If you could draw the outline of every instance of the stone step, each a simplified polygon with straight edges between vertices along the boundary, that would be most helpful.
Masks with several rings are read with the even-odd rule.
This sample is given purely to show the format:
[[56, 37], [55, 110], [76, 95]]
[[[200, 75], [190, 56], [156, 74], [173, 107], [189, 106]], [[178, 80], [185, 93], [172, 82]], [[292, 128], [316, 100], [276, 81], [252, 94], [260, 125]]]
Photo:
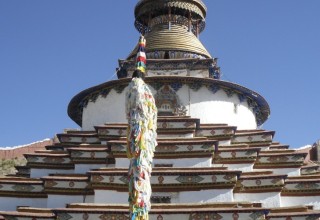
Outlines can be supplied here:
[[[220, 203], [214, 204], [211, 203], [207, 204], [155, 204], [149, 214], [149, 220], [164, 219], [177, 219], [181, 220], [200, 219], [234, 219], [235, 215], [238, 220], [255, 219], [265, 219], [265, 214], [269, 212], [269, 209], [258, 207], [252, 207], [252, 204], [240, 203]], [[48, 209], [26, 208], [19, 208], [18, 211], [12, 212], [0, 212], [6, 219], [24, 220], [26, 219], [30, 220], [39, 219], [57, 219], [61, 220], [72, 219], [129, 219], [128, 212], [128, 205], [89, 204], [72, 204], [67, 207], [69, 208]]]
[[[216, 209], [221, 208], [240, 208], [238, 209], [245, 208], [261, 208], [263, 204], [259, 203], [255, 203], [243, 201], [239, 202], [234, 201], [236, 202], [226, 202], [204, 203], [170, 203], [166, 204], [162, 203], [158, 203], [152, 204], [152, 209], [164, 209], [162, 208], [171, 209], [177, 209], [198, 208], [212, 208]], [[97, 203], [71, 203], [66, 206], [66, 208], [82, 208], [103, 209], [128, 209], [130, 205], [126, 204], [119, 204]], [[303, 211], [305, 210], [304, 208]]]
[[95, 146], [90, 145], [86, 146], [85, 145], [81, 145], [76, 147], [67, 149], [70, 155], [70, 157], [75, 166], [74, 173], [80, 173], [84, 174], [88, 171], [92, 169], [97, 169], [103, 167], [114, 167], [115, 165], [115, 160], [113, 156], [110, 151], [109, 147], [105, 145]]
[[159, 136], [170, 137], [174, 136], [177, 137], [194, 137], [195, 135], [196, 129], [199, 128], [200, 122], [200, 120], [195, 118], [185, 117], [159, 117], [157, 123], [157, 132]]
[[89, 176], [82, 174], [69, 174], [67, 175], [57, 174], [55, 175], [46, 176], [41, 178], [44, 183], [44, 190], [48, 196], [47, 203], [47, 207], [54, 208], [61, 207], [65, 207], [68, 203], [85, 202], [93, 202], [94, 198], [94, 192], [90, 185]]
[[10, 212], [4, 212], [0, 211], [0, 214], [7, 220], [56, 220], [56, 215], [53, 213], [40, 213], [22, 212], [18, 212], [14, 211]]
[[0, 204], [1, 210], [5, 210], [10, 211], [16, 210], [16, 207], [21, 206], [35, 206], [43, 208], [46, 206], [47, 195], [44, 191], [43, 183], [41, 179], [28, 178], [8, 177], [0, 178]]
[[320, 219], [320, 211], [309, 211], [305, 212], [288, 212], [276, 213], [272, 213], [268, 214], [267, 220], [279, 220], [296, 219], [313, 219], [315, 220]]
[[253, 168], [256, 170], [271, 170], [276, 174], [286, 174], [289, 176], [295, 176], [300, 175], [301, 168], [305, 163], [305, 159], [308, 153], [304, 153], [298, 152], [294, 150], [267, 150], [265, 151], [260, 151], [260, 152], [256, 161]]
[[276, 142], [277, 143], [272, 143], [270, 147], [268, 148], [271, 150], [278, 150], [276, 149], [281, 150], [289, 149], [289, 145], [287, 145]]
[[69, 153], [62, 151], [59, 153], [52, 153], [49, 151], [46, 153], [32, 153], [24, 154], [24, 155], [27, 160], [27, 165], [30, 169], [30, 177], [35, 178], [37, 178], [48, 175], [52, 173], [73, 173], [75, 168], [74, 164], [71, 160]]
[[30, 153], [24, 154], [25, 157], [27, 161], [27, 166], [31, 168], [44, 168], [57, 169], [61, 168], [62, 169], [66, 168], [66, 169], [75, 167], [71, 160], [69, 154], [65, 152], [56, 152], [46, 151], [48, 152]]
[[[66, 149], [69, 153], [71, 159], [74, 164], [107, 164], [112, 161], [114, 161], [113, 157], [111, 157], [110, 152], [110, 148], [107, 146], [101, 146], [97, 147], [83, 146], [79, 146]], [[113, 159], [111, 160], [109, 162], [109, 159]]]
[[15, 168], [17, 171], [17, 173], [15, 175], [18, 177], [30, 177], [30, 167], [26, 166], [15, 166]]
[[[187, 137], [194, 137], [196, 129], [199, 125], [199, 119], [192, 118], [188, 117], [159, 117], [157, 121], [157, 132], [159, 137], [164, 136]], [[98, 135], [101, 140], [106, 141], [113, 139], [120, 139], [121, 137], [125, 137], [127, 133], [127, 129], [128, 125], [125, 123], [110, 123], [98, 126], [94, 126]]]
[[[277, 175], [270, 173], [268, 174], [264, 172], [243, 172], [237, 182], [237, 185], [234, 190], [234, 193], [257, 193], [276, 192], [281, 192], [281, 191], [284, 186], [287, 175]], [[261, 196], [258, 197], [261, 199]], [[237, 195], [234, 196], [237, 197]]]
[[57, 145], [50, 145], [45, 147], [46, 150], [61, 151], [65, 151], [65, 147], [64, 146], [60, 144], [55, 144]]
[[2, 177], [4, 178], [0, 178], [0, 195], [3, 196], [13, 196], [13, 197], [17, 196], [24, 197], [37, 198], [41, 198], [46, 197], [46, 196], [43, 191], [43, 183], [40, 179], [28, 178], [23, 178], [13, 177], [7, 178], [9, 177]]
[[48, 146], [46, 146], [46, 150], [50, 151], [63, 152], [68, 152], [68, 149], [71, 148], [76, 148], [80, 147], [89, 148], [95, 148], [106, 147], [106, 144], [97, 143], [91, 144], [83, 143], [79, 143], [81, 144], [59, 144]]
[[98, 126], [95, 126], [95, 129], [101, 141], [107, 141], [117, 139], [119, 139], [123, 137], [126, 137], [128, 125], [123, 123], [111, 123], [109, 124], [102, 125]]
[[197, 129], [196, 134], [197, 137], [206, 137], [211, 139], [220, 140], [230, 139], [235, 134], [236, 128], [235, 126], [229, 126], [225, 124], [200, 124], [200, 127]]
[[42, 208], [23, 206], [19, 206], [21, 207], [17, 207], [17, 211], [13, 211], [9, 212], [8, 211], [4, 212], [4, 211], [1, 212], [5, 218], [2, 219], [19, 220], [56, 220], [56, 217], [52, 209], [46, 208]]
[[287, 206], [289, 207], [270, 208], [269, 212], [266, 217], [266, 219], [274, 220], [278, 220], [297, 219], [318, 219], [320, 215], [320, 211], [315, 211], [309, 206]]
[[303, 166], [305, 158], [307, 155], [307, 153], [296, 152], [295, 150], [270, 150], [266, 151], [260, 151], [260, 152], [254, 167], [257, 169], [268, 168], [276, 167], [278, 168], [283, 167], [281, 168], [292, 167], [299, 167]]
[[67, 151], [55, 150], [49, 150], [45, 149], [43, 150], [38, 150], [34, 151], [34, 154], [64, 154], [68, 153]]
[[315, 175], [320, 174], [320, 165], [314, 164], [310, 164], [303, 166], [300, 171], [301, 175]]
[[23, 207], [18, 207], [17, 210], [18, 212], [33, 213], [52, 213], [52, 209], [48, 208], [41, 208], [31, 207], [27, 207], [21, 206]]
[[260, 150], [260, 148], [251, 148], [247, 146], [241, 146], [243, 147], [237, 146], [219, 146], [217, 151], [215, 152], [213, 160], [214, 164], [237, 164], [250, 163], [254, 163], [257, 157]]
[[[188, 220], [193, 219], [236, 219], [240, 220], [255, 219], [281, 220], [294, 219], [318, 219], [320, 216], [320, 211], [311, 209], [307, 206], [301, 206], [274, 208], [265, 208], [257, 207], [255, 203], [239, 203], [236, 202], [232, 203], [185, 204], [154, 204], [149, 214], [149, 220], [170, 219]], [[100, 204], [87, 204], [79, 203], [77, 204], [69, 204], [68, 208], [48, 209], [43, 209], [28, 207], [22, 207], [13, 212], [0, 212], [4, 219], [27, 220], [33, 220], [54, 219], [67, 220], [92, 219], [129, 219], [128, 212], [128, 205]]]
[[[172, 139], [165, 138], [167, 139], [158, 139], [158, 145], [156, 148], [154, 156], [153, 165], [156, 167], [179, 167], [183, 166], [194, 167], [204, 166], [211, 167], [213, 153], [217, 148], [218, 142], [214, 140], [207, 140], [203, 138], [186, 138]], [[115, 157], [116, 163], [115, 167], [129, 167], [129, 161], [126, 154], [127, 142], [126, 140], [114, 140], [112, 141], [108, 141], [108, 145], [111, 149], [112, 155]]]
[[94, 144], [101, 143], [101, 142], [96, 132], [94, 131], [79, 131], [77, 132], [72, 132], [57, 134], [57, 136], [61, 144], [83, 144], [81, 143], [88, 144]]
[[254, 143], [272, 143], [272, 140], [275, 133], [274, 131], [256, 130], [237, 130], [235, 133], [235, 134], [232, 139], [232, 143], [249, 143], [247, 144]]
[[287, 178], [285, 182], [285, 186], [281, 194], [282, 196], [295, 197], [312, 197], [315, 199], [320, 198], [320, 175], [309, 175], [305, 176], [292, 176]]
[[48, 194], [60, 195], [64, 196], [65, 195], [93, 195], [93, 191], [90, 187], [89, 179], [89, 175], [81, 174], [68, 174], [64, 175], [60, 174], [54, 174], [56, 175], [45, 176], [40, 179], [43, 180], [44, 184], [44, 191]]
[[[253, 219], [265, 219], [265, 214], [269, 210], [265, 208], [221, 208], [207, 207], [205, 204], [203, 208], [199, 205], [194, 204], [184, 207], [179, 207], [162, 205], [158, 208], [157, 206], [153, 207], [149, 214], [149, 220], [170, 219], [188, 220], [193, 219], [236, 219], [240, 220]], [[129, 219], [128, 208], [126, 207], [113, 209], [111, 208], [95, 208], [82, 206], [81, 208], [75, 208], [55, 209], [54, 212], [59, 219]]]
[[265, 151], [270, 150], [287, 150], [289, 147], [289, 145], [284, 145], [277, 142], [276, 143], [272, 142], [252, 142], [248, 143], [236, 143], [230, 144], [234, 146], [241, 145], [239, 146], [246, 145], [249, 147], [256, 148], [260, 148], [260, 149]]
[[[235, 186], [237, 179], [240, 175], [242, 171], [236, 171], [222, 170], [218, 168], [208, 168], [203, 167], [199, 168], [153, 168], [151, 181], [153, 192], [170, 192], [189, 191], [211, 189], [231, 189]], [[106, 169], [93, 170], [88, 172], [91, 177], [90, 179], [93, 189], [113, 190], [123, 192], [127, 192], [128, 177], [127, 179], [128, 168], [120, 168], [110, 169], [106, 168]]]
[[[196, 139], [187, 139], [158, 139], [158, 145], [156, 148], [154, 158], [157, 159], [171, 159], [184, 158], [188, 158], [211, 157], [213, 152], [218, 149], [218, 142], [214, 140]], [[119, 158], [127, 158], [126, 152], [127, 144], [127, 140], [115, 140], [113, 141], [109, 141], [108, 144], [114, 157]]]

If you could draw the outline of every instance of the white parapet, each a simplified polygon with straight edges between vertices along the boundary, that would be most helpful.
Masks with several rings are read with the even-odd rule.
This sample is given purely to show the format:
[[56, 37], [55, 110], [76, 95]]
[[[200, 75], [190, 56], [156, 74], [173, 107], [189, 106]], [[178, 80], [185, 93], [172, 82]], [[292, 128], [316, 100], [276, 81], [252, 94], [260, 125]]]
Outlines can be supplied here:
[[294, 176], [300, 176], [300, 167], [296, 167], [298, 168], [278, 168], [262, 169], [256, 169], [253, 171], [262, 171], [260, 170], [268, 171], [272, 171], [274, 175], [275, 174], [283, 175]]
[[65, 207], [67, 204], [72, 203], [92, 203], [94, 200], [94, 196], [92, 195], [54, 195], [50, 194], [52, 195], [48, 195], [47, 206], [47, 208], [58, 208]]
[[108, 167], [114, 167], [113, 163], [112, 165], [108, 164], [109, 165], [103, 164], [75, 164], [74, 174], [75, 173], [80, 174], [84, 174], [89, 171], [93, 169], [96, 169]]
[[0, 202], [0, 208], [1, 210], [10, 211], [14, 211], [20, 206], [27, 206], [39, 208], [46, 208], [47, 206], [47, 198], [27, 198], [9, 197], [1, 197]]
[[30, 171], [30, 177], [33, 178], [40, 178], [44, 176], [47, 176], [51, 174], [73, 174], [74, 172], [74, 170], [72, 169], [64, 170], [66, 169], [60, 170], [62, 169], [47, 169], [35, 168], [31, 168]]
[[320, 210], [320, 196], [318, 195], [311, 195], [309, 196], [282, 196], [281, 199], [281, 207], [298, 206], [304, 206], [308, 205], [313, 206], [313, 209], [318, 210]]
[[94, 203], [103, 203], [120, 204], [128, 204], [128, 192], [121, 192], [109, 190], [98, 190], [96, 189], [94, 190], [95, 194], [94, 199]]
[[170, 201], [173, 203], [200, 203], [221, 202], [233, 202], [233, 194], [232, 189], [214, 189], [210, 190], [192, 191], [182, 192], [178, 193], [176, 200], [175, 198]]
[[229, 171], [230, 170], [239, 170], [243, 172], [249, 172], [253, 171], [253, 165], [255, 164], [251, 163], [247, 163], [245, 164], [212, 164], [213, 167], [227, 167]]
[[[152, 196], [161, 197], [171, 197], [171, 203], [200, 203], [223, 202], [233, 202], [233, 196], [232, 189], [214, 189], [210, 190], [191, 191], [181, 192], [153, 192]], [[95, 190], [94, 203], [103, 203], [124, 204], [128, 204], [128, 192], [120, 192], [109, 190]]]
[[281, 199], [280, 192], [264, 192], [260, 193], [234, 193], [234, 199], [235, 201], [244, 202], [251, 202], [262, 203], [262, 206], [265, 208], [272, 208], [279, 207], [281, 203]]
[[[172, 159], [154, 159], [153, 164], [154, 166], [161, 165], [172, 165], [172, 167], [211, 167], [212, 161], [212, 157], [208, 158], [192, 158]], [[129, 159], [125, 158], [116, 158], [116, 163], [115, 167], [118, 168], [125, 168], [129, 167]]]

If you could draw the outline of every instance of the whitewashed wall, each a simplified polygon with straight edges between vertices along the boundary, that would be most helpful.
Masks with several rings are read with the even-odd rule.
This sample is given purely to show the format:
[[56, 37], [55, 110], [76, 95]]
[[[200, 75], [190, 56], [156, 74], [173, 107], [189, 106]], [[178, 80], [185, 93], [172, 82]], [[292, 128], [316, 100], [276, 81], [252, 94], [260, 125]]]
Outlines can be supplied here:
[[95, 194], [94, 199], [94, 203], [104, 203], [121, 204], [128, 204], [128, 192], [120, 192], [109, 190], [96, 190], [96, 189], [94, 190]]
[[74, 172], [74, 170], [72, 169], [65, 170], [61, 169], [45, 169], [31, 168], [30, 171], [30, 177], [33, 178], [40, 178], [44, 176], [48, 176], [50, 174], [73, 174]]
[[253, 171], [253, 163], [249, 163], [251, 164], [212, 164], [213, 167], [228, 167], [228, 170], [239, 170], [243, 172], [249, 172]]
[[125, 88], [123, 92], [120, 94], [113, 90], [112, 89], [106, 98], [99, 96], [95, 103], [89, 102], [87, 106], [83, 111], [82, 126], [83, 130], [94, 130], [93, 126], [102, 125], [107, 122], [127, 122], [125, 112], [125, 94], [128, 88]]
[[220, 90], [214, 94], [205, 87], [200, 88], [197, 92], [195, 92], [185, 85], [180, 89], [177, 93], [182, 100], [181, 101], [186, 105], [190, 116], [201, 119], [201, 123], [225, 123], [232, 126], [236, 126], [240, 129], [255, 129], [257, 126], [254, 113], [248, 107], [246, 102], [241, 103], [236, 95], [229, 97], [227, 95], [223, 90]]
[[221, 202], [233, 202], [233, 194], [232, 189], [214, 189], [210, 190], [192, 191], [185, 192], [181, 192], [178, 194], [176, 199], [172, 198], [171, 201], [173, 203], [200, 203]]
[[314, 209], [319, 210], [320, 210], [320, 196], [313, 195], [315, 196], [299, 196], [295, 197], [289, 196], [291, 197], [282, 196], [281, 199], [281, 207], [296, 206], [303, 206], [310, 205], [314, 206]]
[[47, 198], [25, 198], [7, 197], [1, 197], [0, 202], [0, 210], [3, 211], [16, 211], [17, 207], [22, 206], [28, 206], [40, 208], [46, 208], [47, 206]]
[[108, 167], [114, 167], [114, 165], [98, 164], [75, 164], [75, 168], [74, 173], [79, 174], [87, 174], [85, 173], [93, 169], [96, 169]]
[[64, 207], [68, 204], [71, 203], [92, 203], [94, 200], [93, 195], [89, 195], [85, 196], [81, 195], [48, 195], [47, 206], [47, 208], [59, 208]]
[[[174, 168], [175, 167], [211, 167], [212, 162], [212, 158], [186, 158], [184, 159], [154, 159], [153, 164], [153, 165], [160, 164], [172, 164]], [[116, 162], [115, 167], [118, 168], [125, 168], [129, 167], [129, 159], [125, 158], [116, 158]]]
[[[246, 101], [241, 103], [236, 95], [229, 97], [227, 95], [223, 90], [220, 90], [214, 94], [205, 87], [200, 88], [196, 93], [185, 84], [177, 93], [182, 104], [187, 108], [188, 112], [187, 114], [195, 118], [200, 118], [202, 123], [226, 123], [233, 126], [237, 126], [240, 129], [255, 129], [257, 126], [255, 118], [255, 115], [249, 107], [248, 108]], [[106, 98], [99, 96], [95, 103], [89, 102], [87, 106], [83, 111], [83, 120], [82, 122], [83, 130], [93, 130], [93, 126], [97, 125], [101, 125], [107, 122], [127, 122], [125, 114], [125, 95], [127, 87], [120, 95], [113, 90], [112, 89]], [[154, 91], [154, 90], [150, 87]]]
[[[171, 197], [171, 203], [199, 203], [222, 202], [233, 202], [233, 194], [232, 189], [213, 189], [211, 190], [204, 190], [196, 191], [180, 192], [164, 193], [153, 192], [152, 196], [167, 196]], [[120, 192], [108, 190], [95, 190], [95, 194], [94, 203], [109, 203], [128, 204], [128, 192]]]
[[275, 174], [280, 175], [297, 176], [300, 176], [300, 168], [281, 168], [277, 169], [276, 168], [272, 169], [256, 169], [253, 171], [258, 171], [265, 170], [272, 171], [274, 175]]
[[262, 203], [262, 207], [268, 208], [279, 207], [280, 207], [281, 201], [281, 199], [280, 192], [269, 192], [265, 193], [235, 193], [234, 195], [234, 199], [235, 201], [244, 202], [244, 201], [251, 202]]

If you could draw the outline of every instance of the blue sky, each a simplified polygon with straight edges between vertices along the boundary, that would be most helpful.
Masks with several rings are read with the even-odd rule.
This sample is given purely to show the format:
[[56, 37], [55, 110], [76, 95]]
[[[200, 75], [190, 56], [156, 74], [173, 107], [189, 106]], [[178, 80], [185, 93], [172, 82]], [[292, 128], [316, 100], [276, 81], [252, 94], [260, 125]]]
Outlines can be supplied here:
[[[0, 5], [0, 71], [1, 75], [0, 88], [0, 147], [26, 144], [46, 138], [62, 132], [64, 128], [77, 128], [76, 124], [67, 116], [67, 105], [73, 96], [85, 89], [112, 79], [119, 59], [127, 56], [136, 43], [139, 35], [133, 25], [134, 19], [133, 10], [137, 1], [129, 0], [67, 0], [1, 0]], [[274, 139], [294, 148], [313, 143], [320, 138], [319, 128], [320, 58], [320, 0], [270, 0], [266, 1], [248, 0], [205, 0], [208, 9], [207, 26], [200, 38], [212, 56], [219, 58], [219, 62], [223, 75], [222, 79], [240, 84], [259, 93], [269, 102], [271, 113], [269, 120], [263, 125], [264, 129], [277, 131]]]

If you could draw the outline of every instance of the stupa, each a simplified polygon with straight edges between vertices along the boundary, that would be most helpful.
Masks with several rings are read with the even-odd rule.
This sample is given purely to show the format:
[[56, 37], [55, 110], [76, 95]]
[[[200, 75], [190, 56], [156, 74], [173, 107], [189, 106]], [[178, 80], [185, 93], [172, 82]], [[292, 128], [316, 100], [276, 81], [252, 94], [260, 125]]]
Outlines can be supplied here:
[[[158, 145], [156, 149], [151, 180], [153, 193], [150, 220], [214, 220], [218, 219], [231, 220], [263, 219], [282, 220], [315, 220], [320, 218], [320, 178], [319, 165], [305, 160], [307, 153], [289, 149], [289, 146], [273, 141], [274, 131], [258, 129], [269, 117], [270, 109], [266, 100], [256, 92], [237, 84], [221, 80], [217, 59], [213, 58], [198, 38], [205, 27], [206, 5], [200, 0], [140, 0], [134, 9], [136, 29], [147, 39], [146, 53], [148, 61], [146, 82], [152, 90], [158, 109]], [[129, 162], [126, 156], [126, 139], [127, 121], [125, 113], [125, 95], [135, 67], [136, 46], [123, 61], [119, 59], [118, 78], [87, 89], [76, 95], [70, 102], [67, 114], [83, 129], [79, 130], [70, 130], [57, 135], [59, 142], [42, 151], [26, 154], [27, 166], [17, 167], [18, 171], [17, 175], [0, 178], [0, 214], [3, 219], [14, 220], [72, 219], [83, 220], [129, 219], [128, 202], [128, 179], [127, 175]]]

